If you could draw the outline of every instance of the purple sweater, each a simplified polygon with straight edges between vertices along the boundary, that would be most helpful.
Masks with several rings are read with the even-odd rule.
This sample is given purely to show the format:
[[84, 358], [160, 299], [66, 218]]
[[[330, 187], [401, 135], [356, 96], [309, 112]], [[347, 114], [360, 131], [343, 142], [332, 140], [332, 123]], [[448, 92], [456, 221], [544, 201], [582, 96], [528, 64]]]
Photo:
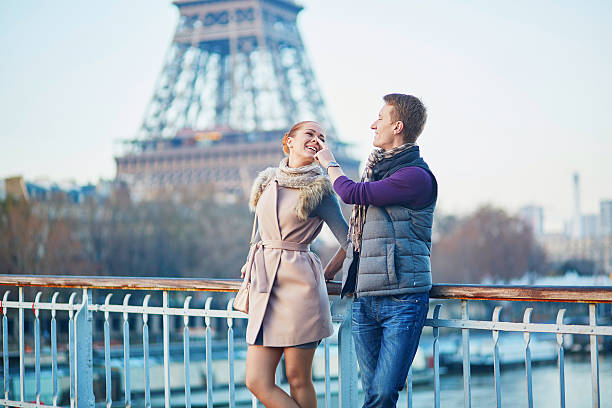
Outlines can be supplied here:
[[333, 187], [344, 203], [350, 204], [379, 206], [379, 207], [402, 204], [414, 209], [422, 208], [431, 201], [433, 194], [433, 183], [431, 175], [425, 170], [419, 167], [405, 167], [398, 170], [383, 180], [371, 182], [355, 182], [344, 176], [339, 177], [334, 183]]

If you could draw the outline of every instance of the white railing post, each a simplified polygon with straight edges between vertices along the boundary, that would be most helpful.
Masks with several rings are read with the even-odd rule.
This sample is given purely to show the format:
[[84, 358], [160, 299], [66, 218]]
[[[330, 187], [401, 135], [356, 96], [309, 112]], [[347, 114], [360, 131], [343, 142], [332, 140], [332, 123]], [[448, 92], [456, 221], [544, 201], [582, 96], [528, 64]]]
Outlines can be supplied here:
[[88, 307], [91, 301], [92, 291], [84, 288], [83, 293], [83, 300], [80, 308], [77, 313], [76, 320], [76, 394], [77, 406], [80, 408], [94, 408], [95, 400], [93, 390], [93, 362], [92, 339], [92, 314]]
[[339, 384], [339, 408], [351, 408], [359, 406], [358, 401], [357, 376], [357, 364], [355, 351], [352, 334], [352, 307], [353, 299], [348, 297], [337, 303], [344, 304], [344, 318], [339, 328], [338, 335], [338, 358], [339, 376], [338, 380]]

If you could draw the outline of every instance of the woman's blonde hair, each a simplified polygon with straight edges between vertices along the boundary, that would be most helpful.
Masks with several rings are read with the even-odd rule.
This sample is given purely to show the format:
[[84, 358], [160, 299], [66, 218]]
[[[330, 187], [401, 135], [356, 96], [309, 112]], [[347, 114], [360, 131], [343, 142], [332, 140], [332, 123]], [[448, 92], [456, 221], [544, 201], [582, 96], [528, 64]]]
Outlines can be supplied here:
[[287, 144], [287, 140], [288, 138], [293, 136], [304, 124], [309, 123], [317, 123], [313, 121], [302, 121], [293, 125], [289, 131], [283, 136], [282, 141], [283, 153], [284, 151], [285, 155], [289, 155], [289, 149]]

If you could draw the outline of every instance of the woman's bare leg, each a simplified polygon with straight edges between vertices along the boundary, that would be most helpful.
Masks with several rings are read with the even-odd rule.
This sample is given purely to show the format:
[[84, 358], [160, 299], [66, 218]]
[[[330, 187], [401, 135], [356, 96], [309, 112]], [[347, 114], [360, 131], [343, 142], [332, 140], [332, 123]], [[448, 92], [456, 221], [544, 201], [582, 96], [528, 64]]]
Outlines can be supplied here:
[[290, 393], [292, 398], [296, 401], [300, 408], [316, 408], [317, 404], [316, 392], [312, 380], [312, 363], [316, 348], [305, 349], [295, 348], [284, 348], [286, 373], [290, 386]]
[[300, 408], [294, 399], [279, 387], [275, 383], [275, 375], [278, 364], [283, 353], [283, 348], [269, 347], [255, 345], [248, 346], [246, 364], [246, 386], [266, 408]]

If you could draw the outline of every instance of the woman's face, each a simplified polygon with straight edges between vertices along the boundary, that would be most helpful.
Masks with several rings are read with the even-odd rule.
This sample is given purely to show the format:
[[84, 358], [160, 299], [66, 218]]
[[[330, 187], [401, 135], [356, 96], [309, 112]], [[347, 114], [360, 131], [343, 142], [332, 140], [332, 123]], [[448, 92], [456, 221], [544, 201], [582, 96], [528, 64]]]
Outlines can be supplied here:
[[325, 142], [326, 138], [320, 125], [315, 122], [306, 122], [291, 136], [287, 138], [287, 145], [289, 149], [289, 162], [300, 165], [311, 164], [314, 160], [314, 156], [321, 148], [319, 141]]

